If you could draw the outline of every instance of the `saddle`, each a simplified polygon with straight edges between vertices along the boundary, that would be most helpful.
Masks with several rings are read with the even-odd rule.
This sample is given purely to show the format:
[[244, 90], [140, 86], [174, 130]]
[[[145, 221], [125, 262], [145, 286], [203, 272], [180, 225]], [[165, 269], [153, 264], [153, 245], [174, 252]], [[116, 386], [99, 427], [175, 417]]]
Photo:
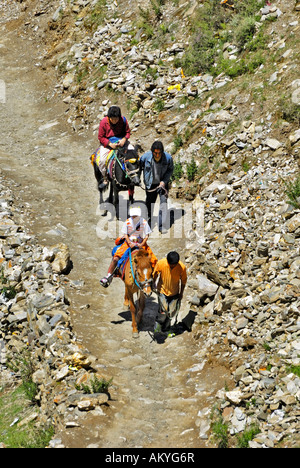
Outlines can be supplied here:
[[[121, 278], [122, 280], [124, 279], [125, 271], [126, 266], [129, 260], [130, 250], [130, 248], [128, 248], [118, 262], [117, 267], [113, 276]], [[113, 257], [115, 253], [119, 246], [118, 245], [114, 247], [112, 251], [112, 255]], [[138, 250], [138, 247], [134, 247], [131, 251]]]

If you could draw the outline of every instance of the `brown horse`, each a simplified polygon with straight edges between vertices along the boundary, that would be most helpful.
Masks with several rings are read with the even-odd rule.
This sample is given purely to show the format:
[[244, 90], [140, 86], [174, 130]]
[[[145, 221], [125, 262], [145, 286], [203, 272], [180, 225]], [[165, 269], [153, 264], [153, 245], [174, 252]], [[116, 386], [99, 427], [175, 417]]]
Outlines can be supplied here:
[[[129, 306], [131, 311], [132, 319], [133, 337], [136, 338], [139, 336], [138, 330], [138, 326], [141, 322], [145, 305], [145, 296], [149, 297], [152, 293], [152, 289], [151, 287], [153, 270], [149, 255], [143, 248], [139, 250], [136, 250], [130, 253], [130, 258], [125, 268], [124, 280], [125, 286], [125, 294], [124, 305]], [[136, 309], [133, 297], [133, 293], [139, 293], [137, 316], [136, 313]]]

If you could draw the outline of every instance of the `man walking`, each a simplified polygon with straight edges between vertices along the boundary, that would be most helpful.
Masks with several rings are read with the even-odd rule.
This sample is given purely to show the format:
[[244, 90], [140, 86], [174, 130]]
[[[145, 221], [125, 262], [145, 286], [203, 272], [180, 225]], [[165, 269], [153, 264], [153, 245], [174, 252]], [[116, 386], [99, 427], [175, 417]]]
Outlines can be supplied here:
[[174, 165], [172, 156], [164, 150], [163, 144], [159, 141], [155, 141], [151, 146], [151, 150], [143, 154], [140, 159], [141, 168], [144, 173], [144, 182], [146, 189], [146, 203], [148, 214], [148, 223], [152, 228], [151, 224], [154, 207], [158, 194], [160, 198], [159, 223], [159, 231], [162, 232], [167, 228], [166, 224], [167, 212], [168, 185], [172, 176], [174, 169]]
[[180, 257], [178, 253], [174, 251], [168, 253], [167, 257], [158, 261], [155, 267], [153, 277], [154, 285], [158, 280], [157, 288], [159, 309], [155, 326], [154, 332], [168, 332], [170, 328], [172, 319], [173, 319], [173, 326], [177, 321], [178, 312], [179, 312], [184, 291], [187, 281], [187, 274], [185, 265], [180, 261]]

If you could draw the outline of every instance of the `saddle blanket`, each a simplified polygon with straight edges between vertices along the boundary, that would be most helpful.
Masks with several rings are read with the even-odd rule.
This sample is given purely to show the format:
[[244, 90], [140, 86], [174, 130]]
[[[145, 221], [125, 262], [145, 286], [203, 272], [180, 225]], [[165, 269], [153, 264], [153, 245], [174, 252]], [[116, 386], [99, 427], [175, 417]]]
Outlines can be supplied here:
[[96, 151], [90, 156], [91, 164], [95, 163], [102, 172], [103, 160], [103, 150], [107, 151], [107, 155], [104, 155], [105, 162], [105, 166], [107, 169], [109, 175], [112, 176], [112, 170], [115, 157], [115, 150], [106, 150], [106, 149], [100, 146], [100, 147], [96, 149]]
[[[113, 276], [119, 277], [123, 280], [124, 278], [125, 270], [127, 263], [129, 260], [130, 248], [128, 248], [118, 262], [117, 267], [118, 269], [115, 275]], [[117, 251], [119, 247], [118, 245], [114, 247], [112, 251], [112, 256], [114, 256], [116, 251]]]

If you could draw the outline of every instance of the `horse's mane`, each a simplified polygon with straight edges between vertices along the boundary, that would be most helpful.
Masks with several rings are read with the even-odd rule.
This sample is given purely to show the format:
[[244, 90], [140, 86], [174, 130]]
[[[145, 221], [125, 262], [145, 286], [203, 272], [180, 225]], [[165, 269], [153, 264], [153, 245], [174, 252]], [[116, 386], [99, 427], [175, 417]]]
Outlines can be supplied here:
[[149, 255], [148, 254], [144, 249], [141, 249], [136, 252], [135, 257], [136, 261], [138, 262], [140, 267], [143, 268], [149, 267], [149, 264], [151, 264]]

